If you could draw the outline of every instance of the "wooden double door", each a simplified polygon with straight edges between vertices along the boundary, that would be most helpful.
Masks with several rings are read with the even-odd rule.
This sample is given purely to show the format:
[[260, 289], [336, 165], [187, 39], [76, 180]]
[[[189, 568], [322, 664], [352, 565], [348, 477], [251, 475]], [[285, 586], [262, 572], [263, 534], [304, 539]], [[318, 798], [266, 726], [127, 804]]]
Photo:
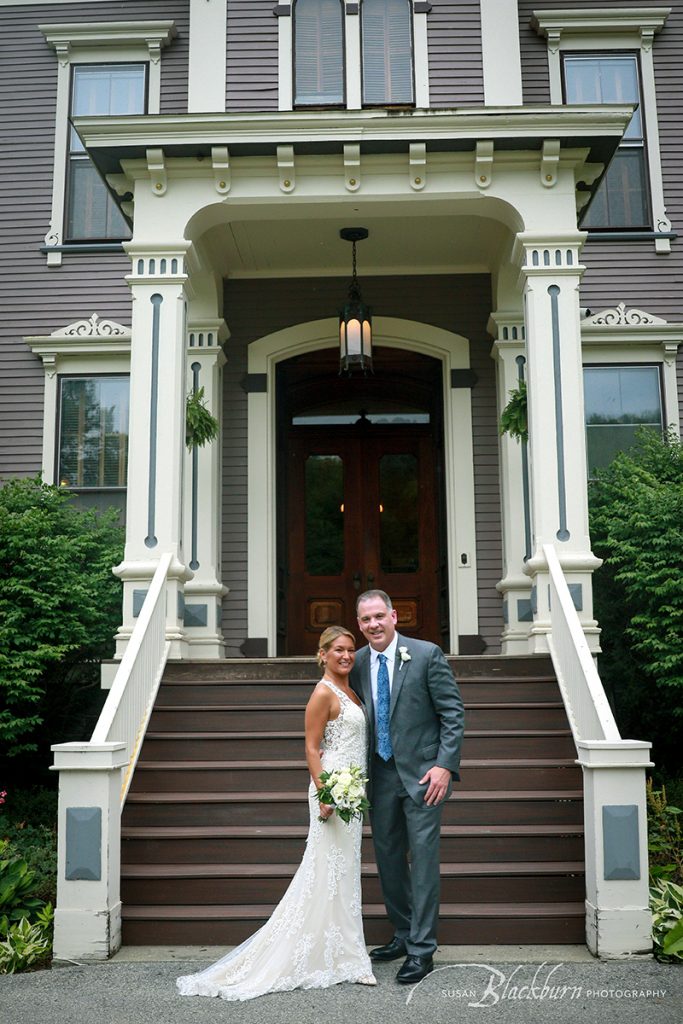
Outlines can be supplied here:
[[374, 587], [388, 592], [398, 613], [399, 629], [407, 635], [442, 642], [439, 626], [439, 501], [433, 433], [429, 428], [413, 423], [409, 426], [295, 427], [290, 430], [286, 460], [287, 521], [285, 534], [286, 554], [285, 634], [284, 653], [291, 655], [315, 653], [321, 632], [330, 624], [345, 624], [362, 641], [356, 624], [355, 604], [358, 594]]

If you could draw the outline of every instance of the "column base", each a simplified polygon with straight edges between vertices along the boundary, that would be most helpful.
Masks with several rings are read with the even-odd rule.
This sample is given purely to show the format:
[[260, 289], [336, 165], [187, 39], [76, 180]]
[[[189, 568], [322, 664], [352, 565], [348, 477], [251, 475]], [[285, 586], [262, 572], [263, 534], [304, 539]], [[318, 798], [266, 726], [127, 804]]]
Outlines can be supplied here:
[[616, 909], [605, 909], [597, 907], [586, 899], [586, 944], [592, 954], [600, 959], [631, 959], [635, 956], [651, 959], [652, 955], [652, 917], [649, 907], [627, 907]]
[[82, 910], [56, 909], [54, 919], [53, 960], [103, 961], [110, 958], [121, 946], [121, 901], [107, 910]]

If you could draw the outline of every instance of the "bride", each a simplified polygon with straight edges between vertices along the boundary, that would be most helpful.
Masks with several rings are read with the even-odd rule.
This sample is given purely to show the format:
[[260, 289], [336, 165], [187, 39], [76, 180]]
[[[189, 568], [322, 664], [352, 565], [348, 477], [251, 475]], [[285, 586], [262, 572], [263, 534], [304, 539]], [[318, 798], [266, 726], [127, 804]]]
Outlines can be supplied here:
[[306, 754], [311, 780], [308, 794], [310, 823], [304, 857], [291, 883], [266, 925], [220, 960], [199, 973], [176, 979], [180, 995], [218, 996], [226, 1000], [247, 1000], [267, 993], [287, 991], [299, 988], [324, 988], [345, 981], [376, 985], [363, 935], [361, 889], [361, 853], [362, 821], [353, 818], [348, 824], [317, 799], [321, 772], [356, 764], [367, 769], [367, 732], [364, 712], [348, 681], [355, 656], [355, 637], [343, 627], [331, 626], [321, 634], [318, 660], [324, 672], [307, 705], [305, 720]]

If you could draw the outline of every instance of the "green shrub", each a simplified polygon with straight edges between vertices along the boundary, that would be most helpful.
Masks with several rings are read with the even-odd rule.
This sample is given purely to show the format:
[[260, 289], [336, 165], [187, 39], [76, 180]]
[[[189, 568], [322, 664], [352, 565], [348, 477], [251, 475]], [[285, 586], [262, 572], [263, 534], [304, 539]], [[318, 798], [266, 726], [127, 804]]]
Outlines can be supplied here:
[[672, 432], [663, 439], [651, 431], [641, 431], [636, 449], [621, 453], [589, 486], [590, 521], [593, 550], [605, 563], [594, 575], [595, 613], [602, 626], [600, 672], [612, 702], [622, 735], [653, 740], [653, 755], [660, 771], [675, 775], [681, 770], [680, 728], [683, 723], [683, 446]]
[[12, 974], [29, 968], [46, 964], [52, 951], [53, 909], [50, 904], [36, 914], [33, 924], [26, 918], [11, 926], [4, 939], [0, 940], [0, 974]]
[[121, 585], [110, 570], [121, 559], [123, 534], [115, 513], [76, 510], [68, 493], [34, 479], [8, 480], [0, 490], [0, 746], [9, 760], [40, 745], [68, 738], [68, 729], [83, 716], [82, 707], [98, 685], [97, 663], [112, 653], [113, 637], [120, 620]]
[[16, 856], [8, 840], [0, 840], [0, 936], [7, 934], [11, 926], [25, 918], [32, 918], [42, 907], [44, 902], [34, 895], [34, 887], [35, 875], [23, 858]]
[[659, 878], [652, 885], [650, 891], [650, 903], [653, 919], [653, 940], [656, 959], [671, 962], [683, 962], [683, 886], [664, 878]]
[[669, 804], [665, 786], [658, 790], [654, 788], [652, 780], [648, 778], [647, 785], [648, 828], [648, 843], [651, 879], [665, 878], [683, 886], [683, 830], [681, 826], [683, 811], [677, 807]]

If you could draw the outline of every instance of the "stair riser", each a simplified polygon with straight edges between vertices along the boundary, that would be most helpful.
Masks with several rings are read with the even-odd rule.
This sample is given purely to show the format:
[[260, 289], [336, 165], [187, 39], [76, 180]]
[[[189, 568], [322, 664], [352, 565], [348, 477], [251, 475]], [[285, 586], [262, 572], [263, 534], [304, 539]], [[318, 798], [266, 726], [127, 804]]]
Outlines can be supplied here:
[[[303, 855], [305, 844], [304, 839], [280, 837], [276, 842], [267, 836], [260, 838], [249, 837], [211, 838], [124, 838], [122, 842], [122, 862], [130, 864], [267, 863], [298, 863]], [[581, 861], [584, 855], [583, 840], [580, 835], [564, 836], [538, 836], [531, 839], [524, 836], [479, 836], [444, 836], [441, 840], [441, 859], [445, 862], [476, 862], [489, 863], [534, 861]], [[362, 853], [364, 861], [370, 863], [375, 859], [370, 837], [363, 838]]]
[[[149, 729], [153, 731], [169, 732], [216, 731], [235, 732], [239, 731], [252, 732], [272, 730], [275, 720], [279, 729], [290, 731], [303, 731], [305, 708], [282, 709], [276, 712], [268, 708], [253, 710], [175, 710], [171, 708], [157, 708], [151, 717]], [[520, 707], [512, 709], [466, 709], [467, 728], [477, 730], [498, 729], [502, 730], [517, 729], [537, 730], [566, 728], [567, 720], [564, 708], [542, 709]]]
[[[308, 803], [301, 798], [292, 801], [268, 802], [190, 803], [127, 804], [123, 816], [123, 827], [165, 826], [170, 827], [195, 826], [230, 826], [309, 825]], [[444, 805], [442, 822], [446, 825], [486, 824], [493, 822], [497, 824], [568, 824], [581, 826], [583, 819], [582, 800], [507, 800], [459, 801], [455, 798]]]
[[[148, 735], [143, 745], [142, 756], [146, 761], [155, 760], [300, 760], [304, 752], [303, 737], [269, 739], [248, 736], [226, 739], [185, 736], [163, 739]], [[499, 736], [476, 737], [466, 734], [463, 742], [462, 757], [475, 760], [505, 758], [571, 758], [577, 756], [570, 736]]]
[[[206, 682], [161, 684], [157, 700], [157, 707], [244, 704], [306, 704], [318, 678], [301, 681], [254, 681], [238, 683]], [[508, 681], [459, 681], [460, 692], [465, 703], [519, 703], [560, 701], [562, 697], [555, 681], [520, 681], [512, 679]]]
[[[214, 879], [123, 879], [121, 896], [124, 906], [202, 905], [217, 905], [232, 906], [271, 903], [275, 905], [282, 898], [291, 878], [254, 877]], [[585, 879], [581, 874], [552, 876], [492, 877], [441, 878], [441, 898], [444, 903], [572, 902], [583, 899], [585, 894]], [[383, 903], [379, 878], [363, 876], [363, 897], [369, 903]]]
[[[556, 918], [495, 918], [441, 919], [439, 924], [438, 939], [442, 945], [489, 945], [552, 944], [585, 944], [585, 922], [582, 917], [570, 918], [560, 916]], [[241, 943], [265, 923], [265, 919], [251, 919], [228, 923], [210, 920], [202, 921], [128, 921], [123, 917], [123, 944], [128, 945], [154, 945], [159, 943], [159, 936], [163, 935], [165, 945], [206, 945], [229, 946]], [[387, 919], [372, 918], [364, 922], [365, 939], [368, 945], [385, 943], [391, 938], [393, 930]]]
[[[175, 770], [147, 768], [138, 764], [130, 792], [243, 792], [251, 786], [279, 792], [290, 791], [301, 793], [305, 791], [308, 781], [308, 773], [306, 768], [282, 768], [272, 769], [248, 768]], [[583, 787], [581, 769], [573, 767], [518, 768], [505, 766], [501, 767], [462, 767], [460, 780], [455, 790], [477, 791], [482, 790], [579, 790]]]

